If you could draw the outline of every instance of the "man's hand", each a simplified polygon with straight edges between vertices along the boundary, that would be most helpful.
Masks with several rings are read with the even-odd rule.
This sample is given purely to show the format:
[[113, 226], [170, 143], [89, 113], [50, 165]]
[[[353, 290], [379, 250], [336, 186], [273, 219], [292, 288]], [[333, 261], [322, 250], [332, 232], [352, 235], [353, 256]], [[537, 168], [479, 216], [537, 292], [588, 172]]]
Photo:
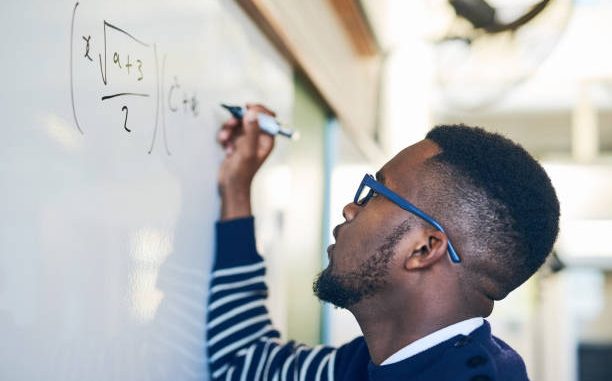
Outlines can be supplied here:
[[250, 191], [253, 178], [274, 147], [274, 137], [260, 130], [257, 120], [257, 114], [264, 113], [275, 116], [275, 114], [262, 105], [247, 104], [247, 110], [241, 122], [233, 117], [223, 125], [216, 138], [225, 151], [225, 158], [220, 166], [218, 181], [219, 191], [222, 201], [221, 220], [227, 220], [251, 215]]

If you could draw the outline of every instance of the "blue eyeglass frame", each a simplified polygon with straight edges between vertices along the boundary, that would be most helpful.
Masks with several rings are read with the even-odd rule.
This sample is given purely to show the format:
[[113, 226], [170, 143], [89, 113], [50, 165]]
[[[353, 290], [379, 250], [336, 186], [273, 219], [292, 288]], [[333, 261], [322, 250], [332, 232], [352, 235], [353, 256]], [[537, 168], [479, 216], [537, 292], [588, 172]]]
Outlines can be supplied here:
[[[375, 192], [385, 197], [401, 208], [419, 217], [447, 236], [448, 250], [450, 258], [453, 263], [460, 263], [461, 259], [457, 253], [448, 236], [448, 235], [440, 223], [408, 201], [397, 194], [378, 181], [370, 174], [366, 174], [360, 184], [354, 198], [354, 203], [360, 206], [364, 205], [373, 197], [373, 193]], [[359, 197], [365, 186], [370, 188], [366, 196], [360, 200]]]

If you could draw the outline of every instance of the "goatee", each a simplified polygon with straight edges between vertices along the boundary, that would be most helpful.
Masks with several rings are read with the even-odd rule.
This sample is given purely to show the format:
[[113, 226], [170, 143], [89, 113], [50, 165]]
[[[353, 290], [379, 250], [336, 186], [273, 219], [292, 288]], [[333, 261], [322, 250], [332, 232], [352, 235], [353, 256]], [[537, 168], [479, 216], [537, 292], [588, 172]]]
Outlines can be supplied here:
[[321, 300], [331, 303], [337, 307], [347, 309], [366, 298], [374, 295], [384, 288], [388, 283], [389, 264], [395, 252], [395, 248], [403, 236], [410, 228], [410, 222], [406, 220], [396, 227], [385, 239], [376, 252], [361, 265], [359, 269], [345, 273], [334, 273], [332, 263], [318, 275], [313, 284], [313, 293]]

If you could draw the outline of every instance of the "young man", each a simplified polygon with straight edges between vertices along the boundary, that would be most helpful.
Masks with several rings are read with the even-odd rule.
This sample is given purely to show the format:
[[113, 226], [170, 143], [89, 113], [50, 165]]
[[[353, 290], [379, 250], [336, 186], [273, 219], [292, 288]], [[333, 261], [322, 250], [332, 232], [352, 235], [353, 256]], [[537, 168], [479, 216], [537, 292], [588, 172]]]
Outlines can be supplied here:
[[530, 277], [541, 265], [551, 250], [558, 232], [559, 204], [549, 179], [542, 168], [524, 149], [499, 135], [464, 126], [444, 126], [433, 128], [424, 140], [403, 150], [382, 167], [374, 177], [366, 175], [358, 187], [355, 199], [343, 208], [345, 222], [334, 229], [335, 244], [328, 247], [329, 265], [316, 279], [314, 289], [316, 296], [353, 313], [364, 335], [338, 348], [319, 346], [311, 348], [293, 342], [283, 343], [270, 322], [265, 305], [267, 290], [264, 280], [265, 264], [256, 251], [250, 201], [250, 182], [273, 148], [274, 138], [259, 131], [256, 114], [270, 112], [262, 106], [250, 106], [243, 121], [232, 119], [221, 128], [218, 138], [226, 153], [219, 174], [219, 188], [222, 201], [221, 221], [217, 224], [217, 248], [208, 308], [207, 342], [212, 379], [243, 380], [405, 380], [417, 381], [470, 380], [528, 380], [525, 366], [519, 355], [501, 340], [491, 335], [490, 326], [484, 318], [490, 315], [495, 300], [500, 300]]

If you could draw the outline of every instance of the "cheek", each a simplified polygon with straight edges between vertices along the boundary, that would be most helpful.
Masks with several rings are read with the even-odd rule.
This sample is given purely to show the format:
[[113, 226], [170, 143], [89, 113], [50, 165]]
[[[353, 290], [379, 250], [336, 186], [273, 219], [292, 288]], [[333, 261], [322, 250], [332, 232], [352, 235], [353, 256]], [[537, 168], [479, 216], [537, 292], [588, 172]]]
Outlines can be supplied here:
[[343, 272], [353, 271], [358, 270], [363, 263], [370, 257], [375, 254], [383, 241], [385, 236], [385, 227], [381, 222], [368, 220], [364, 219], [355, 219], [340, 232], [332, 257], [333, 268]]
[[388, 280], [391, 285], [400, 285], [405, 283], [405, 278], [407, 273], [404, 270], [404, 256], [398, 255], [396, 251], [396, 255], [393, 256], [388, 265], [389, 272], [388, 275]]

